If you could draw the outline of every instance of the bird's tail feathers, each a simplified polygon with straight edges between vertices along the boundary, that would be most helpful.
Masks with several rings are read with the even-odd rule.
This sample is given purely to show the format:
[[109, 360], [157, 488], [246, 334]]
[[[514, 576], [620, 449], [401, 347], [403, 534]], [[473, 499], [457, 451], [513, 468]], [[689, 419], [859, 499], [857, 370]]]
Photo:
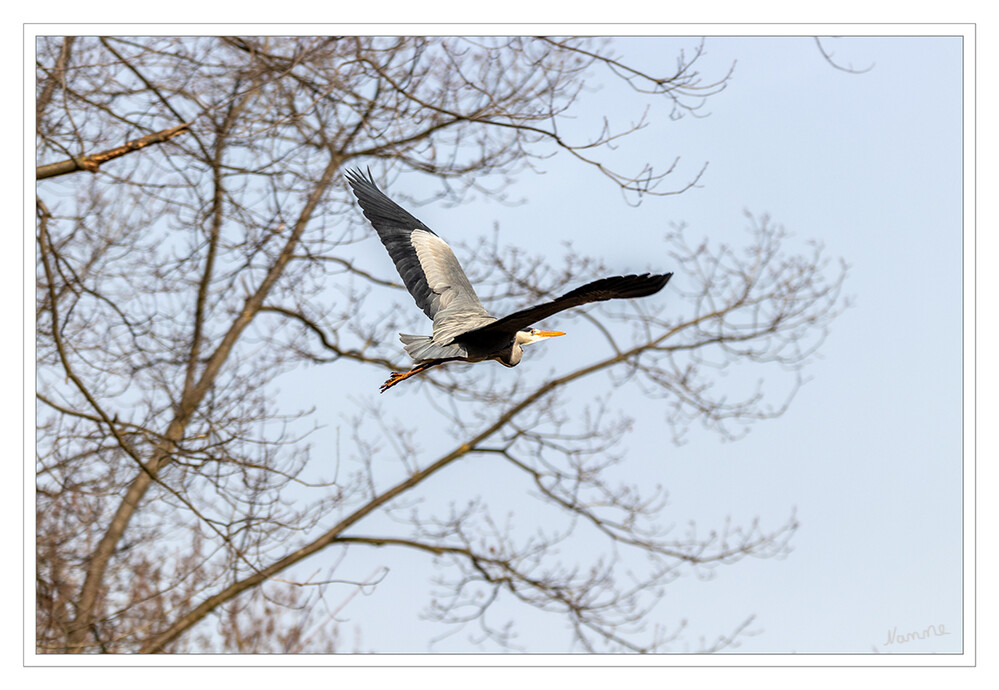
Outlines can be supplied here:
[[400, 334], [400, 339], [406, 351], [415, 362], [422, 362], [430, 360], [463, 358], [467, 356], [467, 351], [462, 345], [453, 343], [448, 345], [441, 345], [434, 342], [432, 337], [406, 334]]

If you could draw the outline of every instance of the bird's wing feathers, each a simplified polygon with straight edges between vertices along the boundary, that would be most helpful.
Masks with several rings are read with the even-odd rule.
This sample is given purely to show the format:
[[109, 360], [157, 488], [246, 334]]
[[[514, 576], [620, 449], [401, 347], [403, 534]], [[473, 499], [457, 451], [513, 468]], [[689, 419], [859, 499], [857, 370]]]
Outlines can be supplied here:
[[437, 310], [444, 310], [456, 303], [464, 300], [471, 304], [481, 306], [472, 286], [450, 247], [438, 235], [418, 228], [411, 234], [410, 241], [423, 271], [425, 281], [438, 298]]
[[346, 171], [346, 176], [365, 215], [374, 227], [393, 260], [404, 283], [418, 305], [435, 324], [435, 341], [439, 327], [448, 328], [449, 320], [459, 313], [467, 313], [483, 316], [488, 316], [450, 247], [428, 227], [386, 196], [376, 185], [369, 171], [367, 178], [357, 170]]
[[613, 299], [642, 297], [656, 293], [666, 285], [673, 273], [618, 276], [598, 280], [571, 291], [553, 301], [527, 308], [497, 320], [485, 310], [450, 247], [428, 227], [386, 196], [376, 185], [370, 172], [365, 177], [360, 171], [348, 170], [346, 176], [365, 215], [374, 227], [393, 260], [402, 279], [418, 305], [434, 322], [433, 343], [442, 346], [450, 344], [458, 337], [463, 341], [509, 335], [558, 312], [586, 303]]
[[462, 336], [463, 340], [473, 340], [478, 337], [490, 337], [503, 333], [513, 334], [549, 316], [567, 309], [587, 303], [612, 299], [638, 298], [654, 294], [665, 286], [673, 273], [618, 276], [605, 278], [594, 281], [573, 290], [552, 301], [521, 310], [481, 327], [469, 331]]
[[424, 224], [389, 199], [375, 184], [373, 179], [366, 178], [358, 171], [350, 170], [345, 173], [364, 214], [372, 224], [390, 255], [406, 287], [422, 310], [432, 319], [436, 309], [434, 294], [427, 282], [421, 265], [410, 241], [411, 233], [417, 229], [432, 233]]

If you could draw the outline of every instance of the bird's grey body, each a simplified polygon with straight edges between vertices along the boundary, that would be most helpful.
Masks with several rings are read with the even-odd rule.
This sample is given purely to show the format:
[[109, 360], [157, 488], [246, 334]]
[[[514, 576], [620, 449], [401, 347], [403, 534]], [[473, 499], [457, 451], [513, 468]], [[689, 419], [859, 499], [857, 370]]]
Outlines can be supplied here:
[[346, 176], [365, 215], [374, 227], [393, 260], [404, 283], [418, 305], [433, 322], [432, 336], [401, 334], [401, 339], [406, 350], [417, 366], [405, 374], [395, 374], [382, 386], [382, 391], [413, 374], [449, 361], [477, 362], [492, 359], [512, 368], [522, 360], [522, 346], [563, 333], [551, 331], [522, 330], [530, 325], [564, 309], [594, 301], [645, 296], [659, 291], [673, 274], [616, 276], [592, 282], [549, 302], [522, 310], [503, 318], [494, 317], [483, 306], [450, 247], [428, 227], [392, 201], [378, 188], [370, 174], [366, 177], [358, 171], [348, 171]]

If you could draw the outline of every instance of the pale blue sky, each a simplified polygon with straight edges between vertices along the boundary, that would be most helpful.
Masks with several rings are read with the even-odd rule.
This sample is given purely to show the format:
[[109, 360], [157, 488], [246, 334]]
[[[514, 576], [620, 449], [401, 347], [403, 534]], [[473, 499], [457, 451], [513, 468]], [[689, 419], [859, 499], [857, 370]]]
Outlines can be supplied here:
[[[718, 570], [710, 582], [687, 576], [671, 584], [654, 620], [669, 626], [688, 618], [689, 632], [674, 651], [693, 650], [755, 613], [754, 635], [732, 651], [750, 653], [960, 652], [962, 645], [962, 133], [961, 38], [870, 38], [827, 41], [839, 60], [874, 69], [859, 76], [838, 71], [823, 61], [810, 37], [795, 38], [709, 38], [701, 70], [709, 80], [739, 61], [728, 87], [705, 105], [710, 117], [667, 121], [668, 109], [652, 108], [650, 128], [621, 144], [614, 160], [636, 169], [648, 161], [665, 168], [679, 154], [678, 185], [710, 163], [697, 189], [630, 207], [609, 180], [562, 154], [539, 164], [546, 174], [523, 173], [507, 191], [525, 202], [513, 208], [483, 199], [455, 209], [433, 204], [411, 210], [449, 242], [471, 244], [497, 226], [503, 241], [557, 257], [569, 237], [581, 253], [602, 257], [612, 273], [672, 268], [654, 254], [671, 223], [685, 222], [691, 237], [734, 243], [743, 240], [744, 210], [770, 216], [801, 239], [820, 239], [830, 257], [842, 257], [852, 266], [845, 288], [856, 304], [834, 322], [820, 359], [805, 370], [810, 379], [783, 417], [758, 424], [739, 442], [722, 442], [713, 433], [693, 429], [682, 447], [663, 440], [661, 408], [621, 390], [612, 400], [636, 420], [625, 442], [635, 481], [659, 481], [670, 491], [669, 519], [717, 526], [729, 514], [738, 524], [760, 517], [765, 526], [778, 527], [794, 508], [801, 524], [786, 560], [747, 560]], [[384, 564], [391, 569], [373, 596], [353, 596], [340, 611], [344, 649], [423, 653], [444, 628], [420, 620], [436, 569], [422, 553], [356, 549], [337, 577], [364, 579]], [[404, 419], [428, 396], [427, 387], [398, 388], [380, 397], [372, 369], [337, 367], [303, 369], [281, 378], [282, 400], [294, 407], [316, 406], [316, 419], [327, 426], [311, 440], [317, 448], [348, 447], [349, 419], [362, 405], [380, 405], [389, 417]], [[530, 523], [534, 515], [521, 513], [525, 487], [479, 461], [455, 465], [431, 480], [422, 495], [432, 502], [485, 494], [496, 513]], [[530, 350], [518, 370], [541, 377], [565, 370], [587, 357], [570, 338], [586, 332], [578, 318], [569, 337]], [[565, 652], [569, 638], [560, 617], [511, 609], [521, 622], [521, 643], [531, 651]], [[678, 46], [693, 47], [693, 39], [619, 39], [624, 56], [662, 72], [672, 68]], [[621, 123], [638, 114], [605, 89], [584, 94], [579, 104], [580, 126], [606, 115]], [[390, 276], [391, 262], [373, 235], [354, 248], [358, 264]], [[884, 645], [889, 629], [905, 632], [943, 624], [950, 635], [904, 645]], [[427, 196], [434, 185], [412, 173], [395, 178], [386, 192]], [[461, 632], [433, 646], [436, 652], [481, 652]], [[427, 461], [457, 440], [443, 434], [419, 440]], [[304, 562], [295, 572], [305, 578], [335, 558], [328, 552]], [[580, 398], [611, 389], [605, 376], [581, 384]], [[351, 596], [345, 589], [329, 593], [334, 606]], [[357, 533], [377, 533], [375, 520], [359, 525]], [[314, 463], [332, 463], [330, 455], [315, 452]]]
[[[502, 240], [557, 255], [565, 238], [582, 252], [602, 257], [613, 272], [654, 269], [651, 249], [674, 222], [686, 222], [691, 237], [739, 243], [746, 223], [742, 212], [766, 213], [801, 239], [815, 238], [852, 266], [845, 290], [856, 303], [836, 321], [806, 384], [783, 417], [755, 425], [746, 438], [730, 443], [695, 428], [679, 448], [662, 440], [662, 411], [646, 400], [614, 397], [637, 420], [625, 443], [637, 476], [662, 482], [670, 492], [670, 518], [716, 525], [730, 514], [737, 523], [760, 519], [775, 528], [795, 509], [801, 526], [793, 541], [794, 552], [784, 560], [748, 560], [718, 570], [710, 582], [688, 576], [672, 584], [656, 615], [668, 626], [686, 617], [690, 650], [756, 613], [755, 631], [736, 651], [782, 653], [959, 652], [962, 648], [962, 44], [960, 38], [874, 38], [831, 40], [825, 44], [844, 62], [873, 69], [859, 76], [837, 71], [822, 60], [811, 38], [709, 38], [701, 70], [708, 79], [739, 61], [727, 89], [706, 104], [710, 117], [665, 121], [668, 110], [652, 109], [653, 124], [615, 153], [615, 160], [667, 164], [680, 154], [679, 182], [710, 162], [699, 188], [629, 207], [609, 180], [562, 155], [540, 164], [546, 174], [524, 173], [508, 191], [526, 202], [514, 208], [483, 200], [456, 209], [433, 204], [412, 210], [451, 243], [472, 242], [498, 225]], [[363, 579], [381, 562], [391, 570], [373, 597], [356, 596], [340, 612], [349, 648], [358, 629], [360, 649], [425, 653], [427, 640], [444, 629], [418, 620], [435, 568], [420, 554], [357, 550], [352, 574]], [[490, 505], [500, 514], [517, 509], [523, 484], [497, 485], [482, 463], [466, 463], [432, 479], [425, 495], [457, 498], [491, 485]], [[427, 393], [412, 390], [379, 397], [369, 370], [347, 382], [337, 367], [338, 385], [353, 385], [354, 400], [381, 405], [387, 414], [403, 418]], [[691, 40], [621, 39], [623, 55], [649, 66], [671, 67], [677, 47]], [[561, 620], [534, 614], [521, 627], [523, 645], [538, 651], [564, 651]], [[524, 363], [540, 376], [572, 365], [572, 345], [555, 341], [529, 352]], [[599, 89], [580, 100], [580, 117], [634, 117], [634, 112], [614, 112], [619, 100]], [[950, 634], [922, 642], [886, 645], [887, 630], [911, 631], [942, 624]], [[384, 275], [392, 269], [382, 247], [373, 239], [356, 247], [358, 262]], [[320, 368], [285, 376], [281, 387], [290, 399], [325, 375]], [[354, 401], [319, 401], [318, 414], [346, 426]], [[386, 191], [419, 196], [431, 188], [415, 175], [403, 175]], [[435, 646], [434, 651], [477, 651], [460, 632]], [[424, 439], [428, 459], [456, 439]], [[582, 397], [608, 385], [596, 377], [579, 389]], [[323, 556], [303, 565], [311, 573]]]

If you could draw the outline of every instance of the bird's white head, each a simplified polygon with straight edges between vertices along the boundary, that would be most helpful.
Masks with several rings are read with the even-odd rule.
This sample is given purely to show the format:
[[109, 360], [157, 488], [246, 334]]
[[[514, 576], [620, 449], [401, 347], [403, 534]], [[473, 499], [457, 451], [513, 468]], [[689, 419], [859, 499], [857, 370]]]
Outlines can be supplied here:
[[521, 346], [538, 342], [553, 337], [565, 335], [565, 333], [556, 331], [546, 331], [535, 329], [531, 329], [527, 331], [519, 331], [516, 335], [516, 343]]

